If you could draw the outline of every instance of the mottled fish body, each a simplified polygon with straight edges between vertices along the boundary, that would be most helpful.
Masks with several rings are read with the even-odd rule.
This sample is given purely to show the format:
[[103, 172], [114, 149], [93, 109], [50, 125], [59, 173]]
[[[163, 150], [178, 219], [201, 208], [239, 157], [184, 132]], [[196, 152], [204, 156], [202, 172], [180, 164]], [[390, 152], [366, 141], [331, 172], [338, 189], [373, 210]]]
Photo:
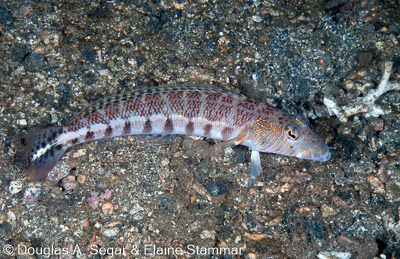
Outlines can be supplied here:
[[251, 175], [249, 186], [253, 183], [258, 175], [262, 173], [259, 152], [266, 152], [275, 153], [307, 159], [325, 161], [330, 159], [330, 152], [323, 140], [298, 118], [293, 117], [269, 104], [260, 102], [254, 99], [206, 86], [188, 85], [167, 85], [157, 87], [145, 88], [96, 101], [76, 115], [64, 126], [58, 126], [35, 130], [27, 134], [24, 138], [27, 144], [28, 164], [28, 174], [32, 180], [44, 179], [64, 153], [69, 147], [85, 142], [119, 136], [174, 135], [190, 135], [208, 137], [224, 141], [216, 146], [241, 144], [247, 146], [252, 150], [251, 161]]

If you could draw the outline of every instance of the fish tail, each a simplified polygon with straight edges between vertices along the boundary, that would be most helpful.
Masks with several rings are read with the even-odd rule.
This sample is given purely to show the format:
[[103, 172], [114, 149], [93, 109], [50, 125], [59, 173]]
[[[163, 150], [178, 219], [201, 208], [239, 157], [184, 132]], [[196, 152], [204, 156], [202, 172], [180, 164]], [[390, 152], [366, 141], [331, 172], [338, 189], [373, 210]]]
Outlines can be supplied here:
[[64, 127], [59, 126], [55, 126], [46, 128], [34, 130], [28, 133], [24, 136], [22, 140], [25, 145], [26, 143], [27, 151], [28, 166], [27, 169], [28, 175], [31, 180], [34, 181], [45, 179], [49, 172], [53, 169], [55, 165], [60, 159], [65, 152], [69, 147], [69, 146], [64, 143], [61, 143], [61, 139], [60, 136], [62, 136]]

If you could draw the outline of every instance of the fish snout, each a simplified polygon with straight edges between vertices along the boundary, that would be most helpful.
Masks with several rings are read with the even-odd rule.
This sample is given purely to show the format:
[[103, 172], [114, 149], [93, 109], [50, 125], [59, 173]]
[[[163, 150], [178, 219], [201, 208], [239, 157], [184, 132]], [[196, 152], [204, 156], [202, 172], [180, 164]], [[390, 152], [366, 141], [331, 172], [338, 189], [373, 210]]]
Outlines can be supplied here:
[[314, 146], [315, 147], [300, 148], [299, 153], [298, 151], [297, 157], [304, 159], [307, 159], [319, 161], [327, 161], [331, 158], [331, 154], [328, 147], [324, 142], [323, 144], [321, 144], [316, 147]]

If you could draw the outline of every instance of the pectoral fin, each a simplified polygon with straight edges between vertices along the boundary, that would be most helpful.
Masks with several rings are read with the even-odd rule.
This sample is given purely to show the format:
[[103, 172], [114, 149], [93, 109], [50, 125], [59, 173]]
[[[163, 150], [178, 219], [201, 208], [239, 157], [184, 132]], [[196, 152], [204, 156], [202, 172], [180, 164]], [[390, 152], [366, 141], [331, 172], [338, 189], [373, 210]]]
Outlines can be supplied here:
[[262, 172], [261, 164], [260, 155], [259, 151], [252, 150], [251, 157], [251, 168], [249, 181], [247, 189], [248, 188], [250, 188], [256, 180], [256, 179]]
[[220, 148], [237, 145], [239, 144], [246, 139], [247, 135], [247, 133], [245, 132], [241, 132], [236, 138], [225, 141], [212, 146], [206, 149], [200, 154], [200, 158], [203, 158], [210, 155], [214, 154], [217, 149]]

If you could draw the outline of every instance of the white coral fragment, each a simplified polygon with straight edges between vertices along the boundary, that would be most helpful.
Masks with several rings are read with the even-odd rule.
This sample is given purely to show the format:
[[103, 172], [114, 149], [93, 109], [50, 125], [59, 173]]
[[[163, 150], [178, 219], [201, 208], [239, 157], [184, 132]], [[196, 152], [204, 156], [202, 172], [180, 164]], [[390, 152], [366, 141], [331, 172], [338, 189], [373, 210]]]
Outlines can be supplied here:
[[393, 62], [386, 62], [384, 65], [384, 70], [382, 79], [380, 83], [376, 89], [371, 89], [366, 96], [356, 98], [354, 102], [348, 105], [342, 107], [338, 107], [337, 103], [333, 98], [325, 97], [324, 99], [324, 103], [327, 107], [330, 115], [336, 115], [341, 122], [346, 122], [348, 117], [360, 113], [365, 113], [365, 117], [377, 117], [381, 115], [387, 114], [391, 112], [390, 108], [385, 109], [381, 107], [375, 105], [375, 101], [381, 96], [385, 93], [392, 90], [400, 90], [400, 83], [396, 82], [389, 82], [389, 78], [391, 73]]

